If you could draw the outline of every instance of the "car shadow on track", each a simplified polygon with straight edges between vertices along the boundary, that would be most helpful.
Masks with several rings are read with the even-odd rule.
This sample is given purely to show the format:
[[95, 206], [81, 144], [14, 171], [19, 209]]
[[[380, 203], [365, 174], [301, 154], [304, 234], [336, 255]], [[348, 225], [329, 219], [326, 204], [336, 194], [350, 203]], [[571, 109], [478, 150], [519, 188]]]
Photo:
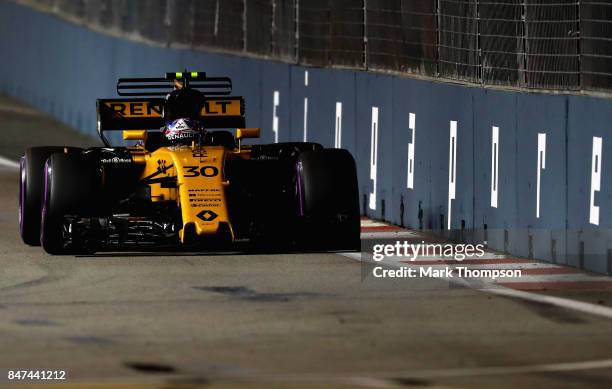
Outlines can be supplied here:
[[123, 251], [101, 252], [93, 254], [81, 255], [75, 255], [76, 258], [83, 259], [110, 258], [133, 257], [183, 257], [206, 256], [234, 256], [238, 255], [245, 256], [270, 255], [312, 254], [333, 254], [344, 253], [348, 251], [261, 251], [178, 251], [172, 251]]

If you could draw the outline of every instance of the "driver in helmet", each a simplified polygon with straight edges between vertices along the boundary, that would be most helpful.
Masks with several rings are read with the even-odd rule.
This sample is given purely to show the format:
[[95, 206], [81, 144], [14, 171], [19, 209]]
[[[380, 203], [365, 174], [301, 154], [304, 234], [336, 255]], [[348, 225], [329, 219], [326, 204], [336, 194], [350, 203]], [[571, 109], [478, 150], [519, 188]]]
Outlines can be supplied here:
[[164, 105], [163, 114], [165, 125], [162, 129], [163, 134], [170, 145], [189, 145], [198, 138], [198, 135], [203, 135], [205, 131], [199, 119], [201, 110], [204, 105], [204, 95], [200, 92], [196, 90], [187, 88], [179, 88], [167, 95]]

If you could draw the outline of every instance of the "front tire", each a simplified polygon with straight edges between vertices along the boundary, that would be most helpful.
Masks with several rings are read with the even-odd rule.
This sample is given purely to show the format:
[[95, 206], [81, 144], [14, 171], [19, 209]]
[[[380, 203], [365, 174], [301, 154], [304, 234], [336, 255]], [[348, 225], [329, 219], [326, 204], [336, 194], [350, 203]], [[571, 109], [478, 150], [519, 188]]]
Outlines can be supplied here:
[[[20, 160], [19, 216], [20, 235], [24, 243], [33, 246], [40, 246], [40, 239], [41, 212], [45, 177], [44, 170], [44, 166], [47, 159], [51, 154], [63, 151], [64, 147], [54, 146], [49, 147], [36, 147], [28, 148]], [[68, 152], [74, 152], [81, 149], [72, 148], [68, 148]]]
[[40, 243], [46, 252], [53, 255], [72, 254], [86, 251], [71, 239], [70, 225], [66, 221], [66, 215], [81, 215], [88, 207], [88, 202], [94, 200], [97, 176], [80, 155], [74, 155], [59, 153], [55, 153], [48, 158], [45, 164], [45, 177], [41, 216]]

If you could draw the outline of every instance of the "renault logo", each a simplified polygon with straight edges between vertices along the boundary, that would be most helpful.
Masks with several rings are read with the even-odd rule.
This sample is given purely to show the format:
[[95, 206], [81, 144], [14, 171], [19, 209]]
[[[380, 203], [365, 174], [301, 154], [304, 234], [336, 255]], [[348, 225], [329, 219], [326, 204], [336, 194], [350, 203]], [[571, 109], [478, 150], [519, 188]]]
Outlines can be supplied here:
[[197, 214], [197, 217], [204, 221], [209, 222], [215, 219], [218, 215], [214, 212], [210, 210], [204, 210]]

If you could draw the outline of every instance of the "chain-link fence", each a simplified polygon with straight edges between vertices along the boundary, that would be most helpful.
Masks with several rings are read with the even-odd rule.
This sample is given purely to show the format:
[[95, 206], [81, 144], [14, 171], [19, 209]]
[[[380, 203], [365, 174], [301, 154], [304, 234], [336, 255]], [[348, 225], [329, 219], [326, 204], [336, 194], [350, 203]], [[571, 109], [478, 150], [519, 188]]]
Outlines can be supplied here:
[[16, 0], [39, 6], [49, 11], [103, 29], [114, 29], [166, 45], [176, 45], [243, 53], [307, 65], [344, 67], [399, 72], [466, 81], [486, 85], [499, 85], [539, 89], [612, 91], [612, 0], [594, 1], [566, 0], [192, 0]]

